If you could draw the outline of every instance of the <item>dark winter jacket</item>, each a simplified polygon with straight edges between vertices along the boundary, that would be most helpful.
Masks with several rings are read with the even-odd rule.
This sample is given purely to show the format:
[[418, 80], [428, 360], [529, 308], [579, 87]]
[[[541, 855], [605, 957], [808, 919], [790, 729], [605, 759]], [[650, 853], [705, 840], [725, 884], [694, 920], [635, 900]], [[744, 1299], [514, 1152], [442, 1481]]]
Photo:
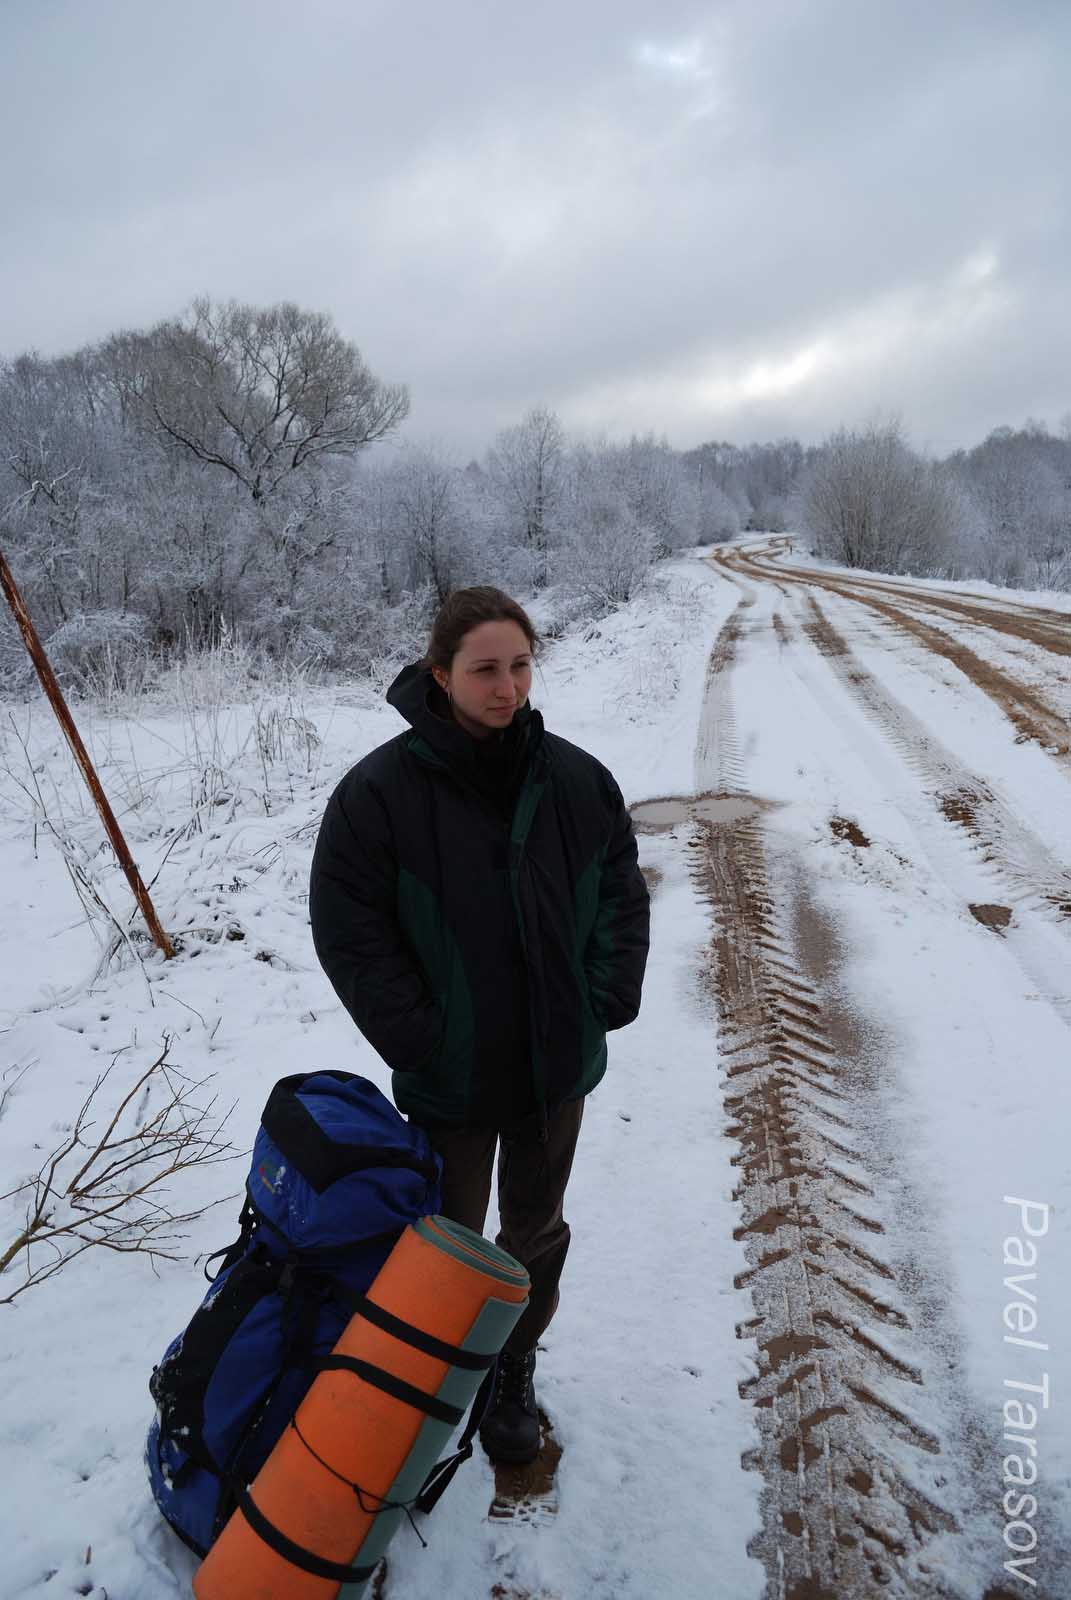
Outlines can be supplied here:
[[525, 704], [505, 730], [478, 741], [457, 724], [429, 670], [416, 662], [399, 673], [386, 697], [412, 727], [364, 756], [344, 777], [328, 801], [313, 857], [309, 911], [317, 956], [355, 1024], [392, 1069], [397, 1107], [419, 1121], [502, 1127], [590, 1092], [606, 1071], [606, 1031], [626, 1026], [638, 1015], [649, 938], [649, 900], [628, 812], [613, 776], [595, 757], [544, 729], [541, 714]]

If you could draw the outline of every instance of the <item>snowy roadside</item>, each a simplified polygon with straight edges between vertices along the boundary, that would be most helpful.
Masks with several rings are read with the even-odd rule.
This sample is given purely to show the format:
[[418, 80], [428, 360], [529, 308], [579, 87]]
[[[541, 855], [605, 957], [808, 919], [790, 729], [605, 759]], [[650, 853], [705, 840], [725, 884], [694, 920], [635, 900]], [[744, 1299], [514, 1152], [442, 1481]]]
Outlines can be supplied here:
[[909, 589], [930, 590], [946, 593], [952, 597], [977, 596], [996, 603], [1071, 613], [1071, 592], [1047, 589], [1034, 590], [998, 585], [977, 577], [955, 579], [920, 578], [908, 575], [892, 575], [881, 570], [844, 566], [811, 554], [801, 535], [788, 532], [782, 535], [746, 533], [731, 542], [731, 548], [752, 551], [757, 554], [767, 551], [771, 541], [785, 541], [788, 547], [785, 557], [787, 564], [813, 570], [824, 575], [891, 583]]
[[[491, 1495], [491, 1469], [478, 1455], [429, 1522], [427, 1552], [403, 1529], [392, 1559], [409, 1600], [488, 1591], [499, 1571], [573, 1595], [706, 1597], [713, 1573], [740, 1600], [762, 1592], [762, 1571], [744, 1552], [757, 1520], [757, 1483], [739, 1468], [752, 1431], [736, 1385], [750, 1365], [733, 1331], [741, 1310], [731, 1284], [739, 1265], [712, 1015], [691, 984], [709, 928], [672, 839], [641, 839], [641, 862], [660, 871], [644, 1009], [634, 1027], [611, 1039], [611, 1069], [588, 1109], [569, 1198], [574, 1237], [559, 1313], [540, 1364], [540, 1395], [563, 1436], [562, 1511], [553, 1528], [494, 1535], [483, 1520]], [[0, 788], [9, 912], [0, 931], [0, 1072], [14, 1067], [0, 1125], [4, 1169], [17, 1182], [58, 1141], [99, 1072], [115, 1057], [115, 1090], [128, 1086], [171, 1036], [171, 1060], [197, 1080], [213, 1073], [222, 1106], [236, 1101], [230, 1136], [247, 1151], [271, 1083], [287, 1073], [329, 1066], [360, 1072], [387, 1089], [389, 1074], [340, 1009], [311, 951], [305, 904], [309, 856], [325, 800], [344, 769], [402, 725], [381, 699], [359, 687], [289, 705], [217, 708], [192, 739], [188, 721], [156, 713], [123, 725], [101, 717], [87, 729], [107, 787], [124, 795], [123, 822], [166, 924], [185, 941], [179, 961], [126, 957], [90, 989], [76, 984], [92, 971], [96, 950], [50, 840], [34, 856], [32, 827], [17, 788]], [[186, 1594], [194, 1563], [157, 1517], [141, 1465], [151, 1365], [196, 1305], [204, 1284], [194, 1266], [91, 1251], [0, 1312], [7, 1319], [0, 1353], [8, 1399], [1, 1429], [6, 1472], [0, 1600], [78, 1593], [119, 1600], [165, 1600]], [[628, 801], [689, 789], [708, 647], [737, 593], [685, 559], [659, 568], [662, 590], [551, 646], [532, 695], [552, 729], [590, 750], [613, 770]], [[125, 905], [123, 885], [97, 849], [96, 821], [83, 810], [65, 750], [38, 709], [28, 738], [37, 764], [58, 773], [72, 840], [116, 910]], [[188, 1252], [205, 1254], [232, 1237], [245, 1162], [187, 1174], [182, 1207], [235, 1196], [193, 1224]], [[12, 772], [21, 754], [10, 736], [4, 748]]]

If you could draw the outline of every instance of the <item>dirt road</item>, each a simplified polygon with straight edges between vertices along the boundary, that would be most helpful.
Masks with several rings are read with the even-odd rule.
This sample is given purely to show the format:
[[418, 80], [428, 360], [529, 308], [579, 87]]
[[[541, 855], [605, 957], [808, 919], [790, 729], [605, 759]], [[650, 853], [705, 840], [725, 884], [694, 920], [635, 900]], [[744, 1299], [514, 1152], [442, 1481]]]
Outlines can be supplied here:
[[[875, 928], [910, 923], [911, 889], [938, 902], [949, 935], [971, 950], [969, 928], [1001, 944], [1001, 982], [1051, 1012], [1055, 1027], [1071, 1025], [1071, 872], [1067, 830], [1053, 839], [1037, 791], [1071, 805], [1071, 615], [889, 582], [825, 576], [794, 563], [783, 540], [759, 549], [721, 549], [710, 559], [741, 595], [710, 656], [693, 796], [633, 808], [638, 830], [687, 822], [695, 883], [712, 909], [709, 979], [720, 1020], [724, 1099], [737, 1147], [739, 1236], [750, 1264], [737, 1283], [753, 1306], [738, 1334], [757, 1343], [757, 1369], [740, 1391], [753, 1407], [760, 1444], [743, 1465], [763, 1475], [763, 1530], [752, 1551], [765, 1563], [770, 1600], [822, 1600], [826, 1597], [1064, 1595], [1071, 1593], [1071, 1527], [1056, 1494], [1027, 1531], [1036, 1541], [1026, 1580], [1004, 1567], [1015, 1545], [1002, 1539], [999, 1422], [979, 1395], [964, 1348], [964, 1308], [949, 1292], [939, 1253], [922, 1249], [929, 1232], [942, 1233], [935, 1199], [905, 1156], [896, 1130], [929, 1114], [924, 1098], [898, 1078], [888, 1016], [853, 988], [850, 929], [840, 926], [823, 881], [833, 867], [862, 905], [871, 891]], [[976, 756], [948, 732], [970, 717], [977, 721]], [[917, 1096], [899, 1122], [888, 1106]]]

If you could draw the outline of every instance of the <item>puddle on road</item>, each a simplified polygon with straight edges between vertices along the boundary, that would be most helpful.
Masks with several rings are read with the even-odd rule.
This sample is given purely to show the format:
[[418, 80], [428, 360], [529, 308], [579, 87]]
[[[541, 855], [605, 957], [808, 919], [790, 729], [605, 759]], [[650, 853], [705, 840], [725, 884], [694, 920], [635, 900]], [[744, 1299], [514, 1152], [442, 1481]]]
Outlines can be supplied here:
[[770, 804], [751, 796], [735, 795], [702, 795], [681, 797], [667, 797], [636, 803], [629, 808], [636, 831], [653, 833], [665, 831], [682, 823], [697, 819], [719, 824], [733, 823], [756, 815]]

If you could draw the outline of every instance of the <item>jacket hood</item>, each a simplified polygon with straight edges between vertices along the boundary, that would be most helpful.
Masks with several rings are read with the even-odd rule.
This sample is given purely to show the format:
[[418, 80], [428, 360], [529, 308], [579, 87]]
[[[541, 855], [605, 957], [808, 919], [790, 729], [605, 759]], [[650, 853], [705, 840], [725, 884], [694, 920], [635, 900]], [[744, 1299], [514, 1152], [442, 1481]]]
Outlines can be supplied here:
[[503, 730], [491, 732], [486, 739], [478, 739], [460, 726], [451, 715], [448, 698], [435, 681], [430, 669], [418, 660], [404, 667], [387, 690], [385, 699], [436, 752], [467, 780], [482, 787], [485, 773], [491, 767], [512, 772], [539, 748], [543, 740], [542, 715], [526, 701]]

